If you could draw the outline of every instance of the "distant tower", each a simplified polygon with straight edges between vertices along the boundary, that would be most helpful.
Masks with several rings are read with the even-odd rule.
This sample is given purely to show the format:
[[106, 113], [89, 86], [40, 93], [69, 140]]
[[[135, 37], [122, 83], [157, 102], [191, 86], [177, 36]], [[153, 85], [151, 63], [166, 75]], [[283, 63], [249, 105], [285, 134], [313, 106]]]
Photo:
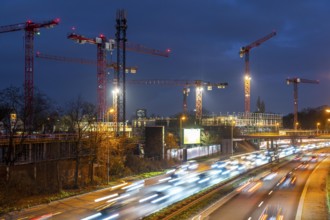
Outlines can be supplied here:
[[123, 134], [125, 137], [125, 132], [126, 114], [125, 116], [126, 108], [126, 77], [125, 73], [126, 65], [126, 44], [127, 40], [126, 36], [127, 24], [126, 14], [125, 10], [118, 10], [116, 17], [116, 33], [117, 53], [117, 69], [114, 82], [114, 88], [118, 91], [116, 97], [116, 104], [115, 102], [116, 110], [115, 116], [116, 130], [117, 136], [119, 136], [120, 129], [119, 122], [123, 122]]

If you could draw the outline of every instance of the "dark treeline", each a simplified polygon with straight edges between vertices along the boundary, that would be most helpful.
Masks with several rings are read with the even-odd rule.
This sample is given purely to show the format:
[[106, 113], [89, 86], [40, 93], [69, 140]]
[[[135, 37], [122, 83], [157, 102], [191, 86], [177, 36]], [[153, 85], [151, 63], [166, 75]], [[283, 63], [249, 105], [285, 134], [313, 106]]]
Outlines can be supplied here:
[[[26, 120], [29, 116], [24, 109], [24, 98], [23, 89], [11, 86], [0, 91], [0, 163], [0, 202], [0, 207], [9, 205], [10, 197], [13, 204], [27, 196], [49, 193], [60, 192], [64, 189], [74, 189], [102, 184], [106, 184], [110, 181], [127, 176], [162, 169], [169, 165], [163, 161], [154, 161], [142, 158], [135, 154], [138, 139], [133, 137], [116, 137], [113, 133], [106, 131], [102, 125], [97, 122], [95, 105], [85, 101], [79, 96], [59, 107], [48, 97], [36, 88], [34, 92], [32, 119], [32, 126], [26, 126]], [[40, 134], [55, 134], [62, 133], [72, 134], [70, 141], [72, 148], [71, 158], [62, 158], [49, 161], [36, 162], [27, 164], [18, 163], [18, 158], [28, 150], [33, 158], [38, 151], [37, 147], [29, 143], [27, 137], [36, 136]]]

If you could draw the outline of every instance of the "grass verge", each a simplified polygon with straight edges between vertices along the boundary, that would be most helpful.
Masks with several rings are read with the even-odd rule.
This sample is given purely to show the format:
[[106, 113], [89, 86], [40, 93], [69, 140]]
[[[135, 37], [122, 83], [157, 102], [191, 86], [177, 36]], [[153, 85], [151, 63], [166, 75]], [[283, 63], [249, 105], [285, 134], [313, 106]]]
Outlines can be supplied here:
[[326, 192], [327, 203], [328, 217], [330, 216], [330, 171], [328, 171], [328, 173], [326, 182], [326, 186], [327, 194]]

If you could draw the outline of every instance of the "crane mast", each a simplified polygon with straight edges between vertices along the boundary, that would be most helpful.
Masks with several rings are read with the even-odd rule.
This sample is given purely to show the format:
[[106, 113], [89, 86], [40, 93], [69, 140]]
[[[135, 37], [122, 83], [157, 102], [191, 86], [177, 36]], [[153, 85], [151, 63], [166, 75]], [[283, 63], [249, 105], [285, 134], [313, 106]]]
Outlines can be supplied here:
[[250, 86], [251, 77], [250, 74], [249, 55], [250, 50], [260, 45], [271, 38], [276, 35], [276, 33], [274, 30], [273, 32], [267, 35], [248, 45], [241, 48], [239, 53], [241, 58], [242, 57], [244, 56], [245, 60], [245, 67], [244, 86], [244, 105], [245, 113], [249, 113], [250, 111]]
[[95, 44], [97, 47], [97, 120], [100, 121], [105, 121], [106, 111], [106, 93], [107, 89], [106, 70], [107, 66], [106, 57], [106, 51], [109, 50], [113, 50], [113, 48], [110, 41], [102, 34], [95, 38], [88, 38], [78, 34], [74, 33], [70, 33], [67, 37], [69, 39], [76, 41], [77, 43], [84, 44], [84, 43]]
[[[97, 44], [97, 58], [98, 68], [97, 72], [98, 80], [98, 121], [105, 121], [106, 109], [106, 73], [105, 69], [106, 65], [106, 50], [112, 51], [115, 47], [117, 50], [117, 63], [115, 66], [115, 77], [113, 84], [115, 93], [113, 94], [114, 100], [114, 118], [117, 136], [120, 130], [119, 122], [123, 122], [125, 125], [126, 117], [125, 113], [126, 111], [126, 83], [125, 85], [126, 77], [126, 51], [133, 51], [141, 53], [167, 57], [169, 56], [169, 50], [163, 51], [148, 48], [138, 44], [127, 42], [126, 33], [127, 25], [126, 12], [123, 10], [118, 10], [116, 17], [116, 36], [115, 40], [111, 39], [107, 40], [102, 34], [99, 38], [89, 38], [73, 33], [68, 35], [68, 38], [76, 41], [81, 44], [88, 43], [93, 44]], [[123, 133], [125, 136], [125, 126], [123, 126]], [[132, 69], [131, 73], [135, 73], [135, 69]]]
[[38, 23], [33, 22], [30, 20], [24, 23], [15, 24], [11, 25], [4, 26], [0, 26], [0, 33], [4, 33], [17, 31], [24, 30], [25, 32], [25, 67], [24, 72], [25, 70], [24, 91], [24, 97], [25, 109], [24, 107], [26, 117], [25, 120], [25, 124], [28, 129], [31, 129], [33, 124], [33, 100], [34, 80], [33, 82], [34, 76], [34, 35], [39, 32], [40, 28], [51, 28], [59, 24], [59, 18], [47, 21]]
[[298, 120], [298, 84], [301, 83], [319, 84], [319, 81], [317, 80], [312, 80], [299, 78], [295, 77], [297, 78], [287, 78], [286, 81], [289, 86], [289, 84], [293, 84], [294, 93], [293, 91], [294, 99], [294, 119], [293, 126], [296, 131], [299, 123]]

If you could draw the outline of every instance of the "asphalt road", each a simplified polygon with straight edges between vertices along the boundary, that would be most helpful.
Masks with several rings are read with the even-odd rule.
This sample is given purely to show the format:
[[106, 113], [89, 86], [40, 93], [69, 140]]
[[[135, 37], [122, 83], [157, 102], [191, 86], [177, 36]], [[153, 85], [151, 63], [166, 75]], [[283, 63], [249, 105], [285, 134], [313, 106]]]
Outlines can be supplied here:
[[[95, 214], [97, 211], [105, 206], [108, 199], [97, 202], [94, 200], [104, 197], [118, 193], [120, 194], [123, 191], [119, 189], [106, 188], [108, 189], [105, 189], [65, 199], [25, 209], [21, 211], [13, 212], [7, 214], [0, 217], [0, 220], [5, 219], [18, 219], [22, 220], [29, 219], [44, 219], [48, 218], [55, 219], [82, 219], [88, 216]], [[154, 207], [150, 203], [149, 206], [140, 205], [136, 207], [130, 204], [124, 207], [128, 210], [123, 212], [130, 219], [134, 219], [138, 212], [140, 217], [153, 212], [162, 206]], [[167, 175], [161, 175], [156, 177], [145, 180], [145, 188], [152, 189], [152, 186], [158, 183], [160, 179], [163, 179]], [[204, 163], [199, 165], [198, 171], [201, 172], [207, 169], [209, 169], [209, 165]], [[195, 193], [197, 189], [191, 189], [195, 190], [190, 193]], [[136, 200], [135, 202], [131, 204], [136, 204]], [[137, 198], [138, 196], [132, 197]]]
[[[304, 169], [299, 168], [295, 170], [301, 162], [290, 162], [279, 169], [277, 175], [271, 180], [264, 180], [262, 187], [252, 194], [253, 193], [240, 193], [210, 215], [208, 219], [213, 220], [229, 219], [236, 220], [255, 220], [259, 218], [264, 210], [267, 206], [269, 206], [281, 208], [284, 219], [295, 219], [299, 200], [305, 184], [310, 174], [315, 167], [317, 163], [309, 163], [308, 168]], [[288, 187], [283, 187], [281, 184], [277, 185], [282, 177], [291, 171], [292, 171], [297, 176], [295, 185]]]
[[[209, 219], [249, 219], [257, 219], [264, 207], [268, 204], [274, 204], [283, 203], [285, 208], [284, 210], [286, 215], [294, 217], [302, 189], [311, 170], [310, 169], [294, 171], [297, 173], [297, 182], [295, 187], [291, 189], [273, 189], [281, 177], [300, 164], [297, 162], [292, 162], [281, 168], [272, 180], [263, 181], [263, 186], [254, 193], [242, 193], [236, 196], [231, 200], [211, 215]], [[62, 200], [45, 205], [36, 206], [19, 212], [14, 212], [1, 217], [7, 219], [44, 219], [51, 216], [51, 219], [81, 219], [97, 213], [97, 211], [109, 203], [106, 202], [109, 198], [96, 202], [95, 200], [121, 192], [117, 189], [108, 188], [106, 189]], [[166, 176], [158, 176], [158, 177], [146, 180], [145, 183], [146, 187], [141, 190], [140, 189], [138, 195], [131, 191], [129, 199], [135, 201], [128, 201], [126, 206], [118, 208], [120, 216], [125, 216], [125, 219], [134, 219], [149, 214], [198, 191], [201, 190], [201, 186], [195, 182], [187, 182], [183, 185], [171, 187], [171, 193], [165, 192], [169, 197], [164, 201], [159, 204], [144, 203], [140, 203], [139, 200], [146, 197], [148, 193], [152, 193], [162, 187], [162, 184], [153, 185]], [[200, 165], [199, 172], [210, 167], [206, 165]], [[293, 218], [284, 218], [287, 219], [295, 219]], [[312, 168], [314, 164], [309, 167]]]

